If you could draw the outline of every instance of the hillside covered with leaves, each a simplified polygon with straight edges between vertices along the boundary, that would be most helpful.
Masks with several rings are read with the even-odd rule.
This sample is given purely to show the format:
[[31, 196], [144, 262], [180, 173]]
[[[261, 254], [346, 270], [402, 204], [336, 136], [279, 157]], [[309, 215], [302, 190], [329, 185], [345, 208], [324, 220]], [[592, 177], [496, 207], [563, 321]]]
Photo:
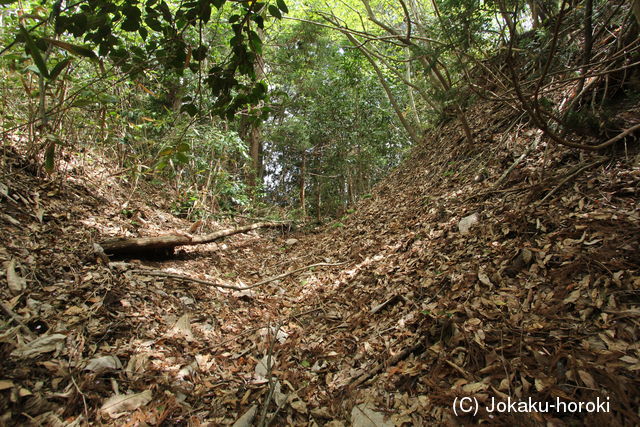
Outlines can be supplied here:
[[[637, 425], [640, 421], [640, 354], [638, 324], [640, 313], [640, 154], [637, 137], [640, 126], [640, 2], [584, 0], [580, 2], [346, 1], [331, 5], [318, 2], [146, 1], [91, 0], [76, 2], [2, 2], [0, 59], [3, 143], [0, 158], [0, 310], [0, 421], [7, 425], [260, 425], [376, 426], [496, 424], [505, 425]], [[229, 230], [202, 243], [121, 253], [106, 250], [110, 241], [157, 237], [190, 243]], [[538, 402], [524, 410], [495, 411], [494, 402]], [[582, 410], [560, 410], [559, 401]]]

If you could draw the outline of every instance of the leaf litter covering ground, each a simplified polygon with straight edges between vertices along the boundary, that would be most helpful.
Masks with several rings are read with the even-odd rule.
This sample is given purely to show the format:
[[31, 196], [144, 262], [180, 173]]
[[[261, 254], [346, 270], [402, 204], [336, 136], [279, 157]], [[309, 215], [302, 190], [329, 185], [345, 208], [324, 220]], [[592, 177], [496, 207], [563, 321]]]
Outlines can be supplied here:
[[[459, 144], [462, 133], [454, 121], [435, 133], [349, 217], [287, 244], [291, 236], [266, 231], [231, 237], [223, 242], [181, 250], [173, 260], [122, 260], [105, 267], [92, 258], [91, 243], [109, 235], [149, 235], [187, 229], [190, 225], [165, 213], [169, 205], [158, 193], [134, 200], [113, 180], [78, 169], [63, 185], [30, 177], [12, 153], [4, 153], [0, 257], [8, 286], [2, 289], [2, 300], [35, 334], [3, 318], [1, 336], [0, 412], [4, 423], [155, 425], [161, 424], [244, 425], [270, 419], [273, 425], [452, 425], [486, 421], [508, 425], [639, 424], [639, 397], [640, 211], [638, 204], [640, 173], [638, 152], [625, 152], [603, 159], [547, 147], [545, 139], [499, 105], [481, 104], [468, 113], [478, 130], [473, 148]], [[450, 409], [454, 398], [470, 395], [489, 405], [491, 398], [583, 402], [609, 398], [611, 413], [587, 414], [556, 413], [498, 414], [481, 409], [476, 416], [455, 417]], [[313, 269], [249, 290], [231, 290], [132, 272], [149, 268], [241, 287], [312, 263], [348, 261], [346, 265]], [[535, 140], [539, 143], [495, 189], [492, 185]], [[478, 221], [465, 235], [458, 231], [458, 221], [475, 213]]]

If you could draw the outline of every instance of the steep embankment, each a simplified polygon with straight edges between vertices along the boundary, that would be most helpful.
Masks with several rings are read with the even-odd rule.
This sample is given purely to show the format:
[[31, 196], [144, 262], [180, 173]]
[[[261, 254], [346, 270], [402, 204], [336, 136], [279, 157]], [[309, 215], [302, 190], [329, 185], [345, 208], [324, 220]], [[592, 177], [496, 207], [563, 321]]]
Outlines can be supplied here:
[[[611, 412], [594, 414], [547, 411], [523, 414], [490, 414], [481, 408], [475, 417], [459, 418], [458, 422], [498, 421], [508, 423], [579, 422], [633, 424], [638, 422], [640, 356], [638, 342], [640, 235], [638, 196], [640, 172], [637, 144], [598, 155], [584, 155], [554, 146], [537, 130], [527, 125], [521, 116], [500, 105], [483, 103], [468, 111], [477, 132], [474, 146], [461, 145], [462, 133], [453, 122], [432, 133], [408, 161], [391, 176], [340, 227], [305, 242], [304, 253], [353, 261], [352, 266], [305, 296], [305, 305], [320, 311], [306, 323], [304, 343], [293, 346], [300, 359], [324, 367], [306, 378], [316, 384], [314, 397], [330, 407], [328, 412], [348, 419], [354, 406], [364, 402], [389, 415], [395, 424], [425, 425], [456, 420], [450, 409], [456, 397], [471, 396], [488, 406], [493, 398], [556, 403], [556, 397], [568, 402], [610, 401]], [[479, 221], [465, 235], [458, 229], [459, 220], [475, 213]], [[499, 179], [526, 150], [527, 154], [504, 180]]]

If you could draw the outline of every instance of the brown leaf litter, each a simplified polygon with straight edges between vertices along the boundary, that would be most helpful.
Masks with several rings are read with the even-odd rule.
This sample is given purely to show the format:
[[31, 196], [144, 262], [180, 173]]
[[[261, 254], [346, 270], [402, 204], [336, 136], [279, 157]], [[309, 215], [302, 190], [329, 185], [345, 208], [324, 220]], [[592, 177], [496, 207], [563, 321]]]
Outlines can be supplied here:
[[[347, 217], [313, 234], [295, 234], [296, 244], [284, 244], [291, 236], [272, 231], [253, 232], [216, 243], [180, 250], [172, 260], [123, 260], [106, 265], [94, 257], [92, 243], [113, 235], [157, 235], [170, 230], [187, 230], [191, 224], [170, 215], [159, 193], [126, 195], [126, 184], [82, 172], [62, 181], [37, 179], [27, 173], [15, 152], [4, 152], [1, 177], [0, 268], [9, 285], [0, 292], [2, 303], [32, 331], [32, 337], [5, 315], [0, 332], [0, 416], [4, 423], [155, 425], [166, 424], [223, 425], [273, 419], [273, 425], [428, 425], [485, 422], [515, 425], [566, 425], [580, 423], [623, 425], [640, 423], [640, 359], [638, 337], [640, 273], [639, 157], [637, 153], [575, 156], [573, 152], [548, 146], [548, 141], [500, 104], [480, 103], [467, 113], [476, 131], [476, 146], [452, 145], [462, 133], [457, 123], [444, 124]], [[555, 412], [492, 414], [484, 407], [474, 416], [456, 417], [451, 409], [454, 399], [468, 396], [488, 405], [492, 398], [579, 402], [608, 398], [612, 412], [586, 415]], [[241, 288], [237, 290], [143, 274], [145, 268]], [[493, 185], [534, 141], [539, 141], [498, 186]], [[141, 215], [144, 222], [132, 220], [121, 212], [124, 201]], [[460, 219], [477, 215], [467, 234], [459, 233]], [[241, 289], [296, 269], [302, 270], [252, 289]], [[302, 268], [317, 263], [341, 263], [345, 265]], [[207, 224], [211, 231], [223, 225]]]

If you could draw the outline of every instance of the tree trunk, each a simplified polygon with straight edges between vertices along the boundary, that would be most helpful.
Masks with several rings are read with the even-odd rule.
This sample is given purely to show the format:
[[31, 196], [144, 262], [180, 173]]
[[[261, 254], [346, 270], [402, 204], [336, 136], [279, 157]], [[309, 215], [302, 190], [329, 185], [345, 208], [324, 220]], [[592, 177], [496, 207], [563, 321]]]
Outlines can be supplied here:
[[305, 192], [305, 188], [306, 182], [305, 184], [306, 164], [306, 154], [303, 150], [302, 157], [302, 161], [300, 173], [300, 206], [303, 219], [306, 218], [306, 207]]
[[170, 251], [177, 246], [202, 244], [212, 242], [221, 238], [235, 234], [242, 233], [260, 228], [277, 227], [281, 227], [286, 223], [280, 222], [258, 222], [250, 225], [234, 228], [220, 230], [209, 234], [197, 236], [191, 236], [187, 234], [178, 234], [152, 237], [130, 238], [116, 238], [103, 241], [99, 244], [107, 255], [121, 254], [132, 254], [153, 255], [158, 253], [158, 251]]
[[316, 214], [317, 222], [320, 223], [322, 218], [321, 213], [321, 197], [319, 180], [316, 180], [317, 183], [316, 188], [317, 186], [316, 197]]
[[640, 0], [632, 0], [632, 11], [634, 15], [636, 20], [636, 24], [640, 27]]
[[[255, 189], [258, 185], [262, 183], [262, 161], [261, 156], [262, 148], [260, 123], [256, 121], [251, 120], [244, 125], [248, 128], [244, 137], [249, 146], [251, 162], [251, 170], [248, 177], [248, 183], [251, 188]], [[254, 66], [255, 72], [256, 80], [260, 81], [264, 76], [264, 59], [262, 55], [256, 55]], [[258, 34], [261, 39], [264, 39], [264, 30], [258, 29]]]

